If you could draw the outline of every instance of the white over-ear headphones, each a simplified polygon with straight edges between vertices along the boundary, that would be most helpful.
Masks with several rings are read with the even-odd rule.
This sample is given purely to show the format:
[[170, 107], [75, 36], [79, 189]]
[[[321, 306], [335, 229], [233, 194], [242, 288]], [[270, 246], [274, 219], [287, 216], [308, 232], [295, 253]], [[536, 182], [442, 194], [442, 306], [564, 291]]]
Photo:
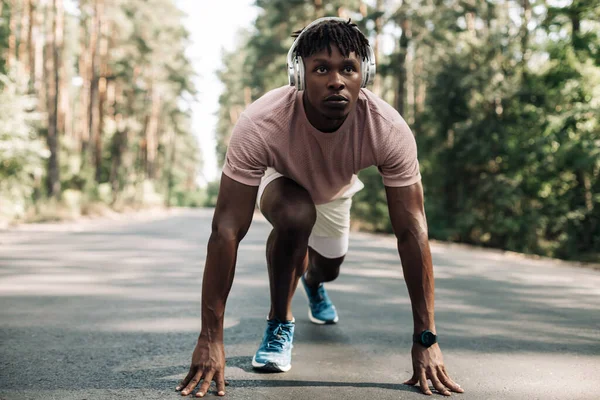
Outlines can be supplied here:
[[[347, 22], [347, 20], [336, 17], [325, 17], [316, 20], [309, 24], [296, 38], [288, 52], [287, 59], [288, 76], [290, 86], [295, 86], [300, 91], [305, 89], [305, 77], [304, 64], [302, 58], [296, 54], [296, 48], [299, 40], [302, 35], [309, 30], [309, 28], [323, 21], [332, 20]], [[362, 76], [361, 87], [365, 87], [373, 82], [376, 72], [376, 67], [374, 51], [371, 46], [368, 46], [368, 55], [365, 60], [361, 60], [361, 72]], [[356, 26], [355, 29], [359, 30]]]

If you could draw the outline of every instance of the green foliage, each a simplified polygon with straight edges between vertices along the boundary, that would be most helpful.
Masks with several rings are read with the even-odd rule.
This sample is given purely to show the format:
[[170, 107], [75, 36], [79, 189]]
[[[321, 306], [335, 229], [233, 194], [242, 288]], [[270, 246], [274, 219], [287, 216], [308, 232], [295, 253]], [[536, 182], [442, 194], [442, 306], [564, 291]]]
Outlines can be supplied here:
[[[503, 40], [507, 35], [503, 28], [487, 30], [487, 40], [499, 46], [484, 45], [471, 37], [464, 45], [448, 52], [428, 88], [428, 105], [415, 129], [420, 150], [431, 235], [436, 238], [566, 258], [594, 258], [594, 249], [599, 249], [598, 200], [592, 193], [597, 193], [600, 135], [597, 116], [599, 83], [597, 66], [589, 54], [579, 51], [567, 41], [548, 41], [540, 54], [547, 53], [550, 59], [533, 70], [519, 63], [521, 55], [517, 40]], [[500, 13], [492, 15], [494, 19], [507, 21]]]
[[[8, 49], [8, 39], [10, 34], [9, 25], [8, 21], [9, 21], [11, 10], [8, 5], [6, 0], [0, 0], [0, 49]], [[0, 59], [0, 74], [6, 74], [6, 59], [3, 55]]]
[[[417, 139], [429, 229], [433, 238], [571, 259], [600, 261], [600, 97], [600, 9], [595, 2], [580, 0], [570, 2], [520, 1], [427, 1], [399, 2], [395, 11], [367, 7], [365, 14], [359, 12], [359, 2], [324, 1], [320, 10], [313, 1], [260, 0], [256, 4], [262, 11], [237, 50], [224, 56], [226, 68], [220, 76], [226, 88], [220, 102], [218, 152], [222, 163], [231, 129], [244, 107], [270, 89], [286, 83], [285, 56], [291, 42], [288, 34], [321, 15], [337, 15], [339, 6], [375, 40], [373, 23], [377, 18], [386, 33], [379, 35], [396, 43], [395, 51], [379, 56], [380, 95], [391, 103], [399, 96], [404, 102], [403, 115], [410, 124]], [[383, 184], [376, 168], [370, 168], [358, 174], [366, 187], [354, 197], [352, 214], [362, 228], [382, 232], [391, 232]]]
[[[197, 141], [191, 128], [190, 103], [195, 101], [194, 69], [186, 54], [189, 38], [182, 22], [183, 13], [177, 8], [175, 0], [114, 0], [107, 2], [84, 0], [72, 2], [64, 13], [64, 28], [57, 23], [55, 10], [61, 2], [35, 2], [32, 35], [27, 37], [25, 9], [20, 2], [0, 1], [0, 90], [0, 209], [7, 218], [24, 217], [29, 220], [47, 220], [59, 216], [99, 212], [110, 207], [117, 209], [137, 208], [146, 205], [200, 205], [203, 201], [196, 180], [202, 162]], [[51, 151], [57, 155], [62, 201], [47, 200], [43, 182], [49, 174], [46, 159]], [[59, 77], [57, 104], [62, 111], [52, 114], [50, 97], [54, 86], [53, 52], [61, 56], [56, 72]], [[45, 140], [53, 115], [58, 122], [58, 143], [52, 150]], [[11, 62], [14, 77], [36, 79], [28, 84], [2, 75], [7, 59]], [[63, 29], [64, 45], [50, 40], [52, 29]], [[55, 47], [42, 52], [35, 52], [39, 45]], [[12, 18], [17, 28], [11, 33], [8, 21]], [[8, 55], [9, 41], [15, 54]], [[17, 58], [27, 64], [18, 66]]]
[[44, 160], [49, 156], [43, 141], [38, 137], [37, 130], [42, 116], [33, 111], [35, 107], [35, 97], [26, 94], [27, 82], [18, 82], [5, 75], [0, 75], [0, 203], [4, 203], [1, 208], [4, 215], [23, 214], [27, 205], [31, 204], [34, 185], [40, 181], [44, 171]]
[[390, 222], [385, 190], [382, 179], [376, 167], [372, 166], [359, 172], [358, 177], [365, 185], [364, 189], [358, 192], [353, 198], [352, 216], [359, 220], [361, 228], [370, 231], [387, 233], [392, 232], [392, 227]]
[[218, 181], [213, 181], [215, 182], [210, 182], [205, 189], [205, 197], [203, 205], [207, 207], [214, 207], [216, 206], [219, 188], [220, 182]]

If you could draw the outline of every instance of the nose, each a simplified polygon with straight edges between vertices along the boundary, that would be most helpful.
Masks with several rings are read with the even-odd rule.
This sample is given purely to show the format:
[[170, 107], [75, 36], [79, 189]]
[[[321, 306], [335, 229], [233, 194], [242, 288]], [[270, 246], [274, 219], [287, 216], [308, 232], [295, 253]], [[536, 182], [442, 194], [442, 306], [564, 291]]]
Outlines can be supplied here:
[[332, 72], [334, 73], [330, 74], [330, 78], [328, 82], [328, 88], [334, 90], [338, 91], [344, 89], [345, 85], [343, 80], [341, 74], [337, 72]]

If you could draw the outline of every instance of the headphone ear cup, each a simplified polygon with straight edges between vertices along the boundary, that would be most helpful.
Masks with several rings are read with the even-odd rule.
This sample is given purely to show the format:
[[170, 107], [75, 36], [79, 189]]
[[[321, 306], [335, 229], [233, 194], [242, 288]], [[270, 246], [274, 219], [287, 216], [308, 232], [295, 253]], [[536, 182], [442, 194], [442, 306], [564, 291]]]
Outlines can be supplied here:
[[373, 50], [369, 45], [369, 56], [363, 60], [361, 65], [362, 71], [361, 69], [362, 75], [362, 83], [361, 87], [365, 88], [373, 83], [376, 74], [376, 70], [375, 55]]
[[369, 48], [369, 56], [368, 61], [369, 65], [367, 79], [365, 85], [365, 86], [373, 84], [376, 74], [376, 59], [375, 55], [374, 50], [370, 45]]
[[290, 86], [296, 86], [296, 82], [295, 75], [296, 75], [295, 70], [296, 69], [294, 63], [293, 59], [292, 62], [287, 66], [288, 70], [288, 81]]
[[361, 84], [361, 88], [365, 88], [367, 85], [369, 74], [369, 64], [368, 59], [363, 59], [361, 63], [361, 79], [362, 77]]
[[305, 89], [305, 77], [304, 64], [302, 58], [303, 57], [297, 56], [295, 66], [296, 64], [296, 84], [297, 90], [301, 91]]

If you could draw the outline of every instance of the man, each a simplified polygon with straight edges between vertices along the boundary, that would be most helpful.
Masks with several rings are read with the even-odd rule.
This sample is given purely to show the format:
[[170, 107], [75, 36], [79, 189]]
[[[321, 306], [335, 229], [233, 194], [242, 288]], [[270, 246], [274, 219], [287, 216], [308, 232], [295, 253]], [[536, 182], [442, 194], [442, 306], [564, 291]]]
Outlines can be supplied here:
[[254, 368], [277, 372], [289, 371], [295, 323], [291, 310], [291, 300], [300, 279], [308, 296], [310, 321], [319, 324], [337, 323], [339, 317], [322, 283], [336, 279], [348, 247], [349, 219], [352, 195], [363, 187], [355, 173], [374, 164], [378, 167], [385, 185], [390, 216], [412, 305], [414, 332], [412, 354], [414, 374], [405, 384], [419, 384], [424, 394], [431, 394], [427, 378], [441, 394], [464, 391], [446, 374], [440, 348], [436, 342], [434, 316], [434, 283], [415, 140], [404, 120], [391, 106], [364, 88], [374, 77], [374, 57], [368, 41], [352, 22], [334, 18], [326, 18], [313, 22], [298, 35], [287, 57], [291, 85], [270, 91], [247, 108], [234, 128], [227, 152], [209, 243], [202, 288], [202, 329], [193, 355], [189, 373], [176, 389], [187, 395], [204, 379], [196, 395], [203, 397], [214, 379], [219, 396], [225, 393], [224, 370], [223, 322], [226, 300], [232, 285], [238, 246], [251, 224], [255, 201], [273, 229], [267, 241], [267, 260], [270, 282], [271, 308], [262, 342], [252, 361]]

